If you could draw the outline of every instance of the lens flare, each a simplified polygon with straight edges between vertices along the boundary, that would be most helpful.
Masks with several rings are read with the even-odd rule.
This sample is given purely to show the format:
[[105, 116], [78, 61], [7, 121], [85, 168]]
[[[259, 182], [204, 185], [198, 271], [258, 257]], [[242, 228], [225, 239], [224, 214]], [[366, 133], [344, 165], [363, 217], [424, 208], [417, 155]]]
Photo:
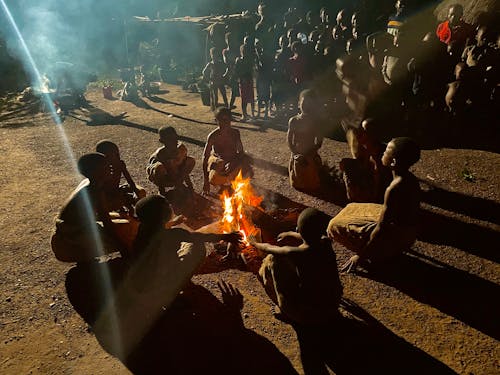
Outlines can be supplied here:
[[[19, 42], [21, 47], [23, 64], [30, 77], [31, 81], [33, 87], [42, 88], [45, 83], [44, 78], [40, 72], [34, 59], [11, 13], [4, 0], [0, 0], [1, 7], [7, 18], [8, 22]], [[58, 129], [60, 138], [66, 153], [76, 175], [78, 175], [77, 163], [71, 146], [66, 135], [60, 119], [51, 96], [46, 90], [41, 90], [41, 98], [43, 101]], [[91, 225], [88, 227], [93, 228], [93, 235], [95, 246], [99, 254], [104, 255], [103, 245], [95, 226], [96, 218], [88, 195], [85, 196], [86, 201], [85, 208], [87, 217]], [[112, 333], [114, 350], [121, 354], [121, 338], [119, 332], [116, 314], [114, 310], [114, 318], [109, 322], [114, 326], [109, 328]], [[110, 273], [108, 267], [98, 267], [103, 270], [100, 276], [102, 286], [106, 295], [111, 296], [112, 290]]]

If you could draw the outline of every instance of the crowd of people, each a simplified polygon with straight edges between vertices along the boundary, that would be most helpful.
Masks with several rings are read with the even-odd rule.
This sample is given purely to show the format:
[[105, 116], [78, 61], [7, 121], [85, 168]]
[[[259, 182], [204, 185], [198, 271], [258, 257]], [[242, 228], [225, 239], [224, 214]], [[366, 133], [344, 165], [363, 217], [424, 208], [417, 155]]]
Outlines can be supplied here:
[[[252, 116], [271, 116], [287, 115], [290, 108], [295, 106], [300, 92], [305, 89], [315, 89], [321, 98], [316, 112], [326, 112], [326, 118], [336, 117], [346, 100], [349, 109], [361, 118], [376, 117], [383, 126], [386, 134], [394, 130], [394, 122], [406, 122], [409, 127], [426, 117], [436, 123], [443, 122], [444, 112], [457, 119], [482, 118], [495, 118], [498, 96], [500, 47], [498, 13], [477, 15], [477, 24], [471, 25], [463, 20], [463, 6], [458, 3], [450, 6], [446, 20], [438, 24], [433, 19], [423, 20], [414, 1], [397, 0], [393, 14], [387, 18], [384, 27], [377, 16], [368, 14], [369, 9], [360, 5], [341, 9], [321, 8], [319, 15], [290, 8], [281, 16], [269, 11], [265, 4], [260, 4], [255, 17], [251, 22], [236, 24], [214, 24], [210, 31], [210, 61], [202, 73], [212, 92], [212, 109], [218, 105], [218, 92], [222, 94], [225, 106], [233, 108], [236, 96], [241, 96], [242, 122], [249, 119], [248, 105], [250, 104]], [[226, 97], [226, 85], [232, 93], [230, 103]]]
[[[319, 113], [342, 96], [358, 120], [343, 127], [353, 157], [339, 161], [348, 203], [335, 218], [330, 218], [314, 208], [306, 208], [298, 217], [297, 232], [280, 233], [276, 241], [295, 240], [296, 246], [280, 246], [263, 243], [251, 243], [264, 254], [258, 277], [269, 296], [279, 308], [278, 317], [295, 325], [315, 325], [328, 323], [336, 317], [343, 290], [333, 248], [337, 242], [355, 253], [340, 269], [349, 273], [361, 265], [369, 270], [385, 267], [410, 248], [416, 239], [419, 213], [419, 182], [409, 170], [420, 158], [420, 148], [414, 140], [394, 130], [398, 123], [418, 111], [435, 113], [448, 111], [454, 116], [493, 115], [498, 98], [498, 62], [500, 39], [491, 23], [486, 22], [473, 26], [462, 21], [463, 9], [457, 4], [450, 7], [447, 19], [432, 33], [417, 35], [411, 30], [407, 4], [404, 0], [397, 0], [395, 14], [388, 18], [386, 31], [371, 30], [362, 9], [351, 13], [341, 8], [332, 23], [328, 8], [322, 8], [317, 20], [310, 11], [303, 17], [290, 8], [279, 25], [268, 20], [264, 4], [258, 6], [259, 19], [252, 32], [246, 33], [240, 47], [233, 31], [224, 32], [221, 42], [214, 34], [209, 61], [203, 74], [210, 83], [212, 104], [218, 127], [208, 135], [201, 162], [203, 173], [203, 193], [209, 193], [212, 185], [222, 192], [240, 171], [244, 177], [253, 177], [252, 160], [245, 152], [240, 132], [231, 126], [232, 108], [240, 95], [243, 121], [249, 119], [248, 103], [254, 116], [288, 113], [291, 107], [299, 113], [289, 118], [287, 140], [291, 153], [289, 173], [291, 187], [307, 192], [328, 191], [324, 176], [325, 170], [318, 152], [322, 146], [324, 133], [318, 125], [325, 118]], [[57, 259], [67, 262], [91, 262], [103, 254], [118, 251], [131, 268], [142, 269], [141, 279], [158, 267], [168, 280], [169, 302], [183, 288], [205, 257], [204, 242], [226, 241], [237, 244], [243, 239], [238, 232], [226, 234], [202, 234], [174, 227], [183, 219], [175, 216], [169, 204], [170, 191], [178, 189], [193, 195], [194, 187], [190, 177], [196, 162], [188, 153], [173, 126], [159, 128], [160, 147], [151, 155], [146, 170], [150, 181], [158, 187], [158, 193], [147, 196], [143, 188], [135, 184], [120, 156], [118, 146], [110, 141], [99, 141], [95, 151], [79, 158], [78, 167], [85, 179], [70, 196], [57, 218], [51, 245]], [[321, 79], [329, 70], [340, 78], [329, 87]], [[190, 248], [181, 247], [182, 242], [193, 243]], [[217, 105], [220, 93], [225, 107]], [[231, 90], [229, 101], [226, 95], [226, 84]], [[254, 97], [255, 85], [257, 89], [257, 112]], [[119, 185], [123, 176], [127, 184]]]

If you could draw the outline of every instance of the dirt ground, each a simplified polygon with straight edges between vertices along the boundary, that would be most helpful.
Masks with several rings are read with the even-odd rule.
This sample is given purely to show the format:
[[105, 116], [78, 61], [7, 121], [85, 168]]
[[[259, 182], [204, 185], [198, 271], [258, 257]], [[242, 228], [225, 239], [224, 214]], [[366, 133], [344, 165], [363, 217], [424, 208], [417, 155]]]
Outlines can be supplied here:
[[[163, 125], [173, 125], [198, 163], [192, 175], [197, 192], [202, 188], [201, 157], [206, 135], [215, 128], [211, 111], [201, 105], [199, 95], [185, 92], [178, 86], [163, 85], [163, 91], [141, 108], [126, 102], [105, 100], [97, 89], [87, 93], [95, 121], [87, 122], [89, 114], [80, 111], [75, 118], [67, 117], [62, 126], [56, 126], [47, 115], [39, 114], [2, 118], [0, 150], [0, 221], [1, 239], [0, 264], [0, 374], [64, 374], [181, 373], [302, 373], [297, 333], [290, 326], [272, 317], [273, 306], [253, 274], [238, 267], [222, 266], [193, 277], [194, 284], [180, 309], [188, 316], [163, 317], [142, 344], [142, 350], [129, 363], [119, 359], [95, 333], [80, 302], [92, 302], [93, 293], [84, 281], [88, 274], [55, 259], [49, 245], [54, 218], [66, 198], [82, 178], [74, 170], [74, 159], [93, 150], [97, 140], [109, 139], [117, 143], [134, 179], [151, 193], [156, 191], [144, 172], [148, 157], [158, 146], [156, 130]], [[494, 374], [500, 371], [499, 246], [500, 154], [479, 150], [443, 148], [423, 151], [421, 160], [413, 169], [423, 184], [422, 225], [418, 240], [397, 269], [382, 275], [358, 274], [341, 275], [344, 291], [343, 323], [315, 344], [334, 373], [433, 373]], [[279, 208], [283, 205], [312, 206], [334, 216], [342, 207], [293, 190], [288, 184], [287, 169], [289, 154], [286, 142], [286, 122], [265, 124], [236, 123], [246, 149], [255, 159], [254, 183], [267, 201]], [[221, 278], [240, 289], [243, 298], [242, 314], [226, 311], [216, 284]], [[331, 166], [349, 154], [345, 143], [326, 139], [320, 154]], [[352, 255], [338, 244], [336, 249], [339, 265]], [[211, 199], [214, 215], [218, 212], [216, 197]], [[125, 120], [111, 117], [127, 111]]]

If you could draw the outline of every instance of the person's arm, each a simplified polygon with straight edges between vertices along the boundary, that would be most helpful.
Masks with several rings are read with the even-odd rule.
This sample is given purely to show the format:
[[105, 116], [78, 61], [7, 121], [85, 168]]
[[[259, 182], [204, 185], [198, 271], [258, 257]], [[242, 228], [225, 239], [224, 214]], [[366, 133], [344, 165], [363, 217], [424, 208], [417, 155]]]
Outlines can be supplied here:
[[124, 161], [122, 159], [121, 162], [121, 167], [123, 175], [131, 188], [136, 194], [139, 194], [136, 185], [131, 176], [128, 170]]
[[210, 62], [209, 61], [205, 67], [202, 72], [203, 80], [208, 81], [209, 79], [209, 69], [211, 69], [211, 67], [212, 63]]
[[210, 134], [207, 139], [203, 154], [203, 160], [202, 164], [203, 172], [204, 183], [203, 188], [203, 193], [209, 194], [210, 190], [209, 176], [208, 165], [208, 160], [210, 156], [213, 146], [213, 139], [212, 134]]
[[295, 144], [295, 130], [294, 132], [296, 118], [292, 118], [289, 120], [289, 124], [287, 134], [287, 140], [289, 148], [293, 154], [297, 154], [297, 150]]
[[277, 240], [278, 242], [283, 240], [287, 237], [291, 237], [298, 240], [303, 240], [302, 236], [297, 232], [293, 231], [286, 231], [288, 232], [284, 232], [280, 233], [277, 237]]
[[288, 255], [294, 253], [302, 252], [305, 250], [299, 247], [287, 246], [277, 246], [266, 243], [252, 243], [250, 244], [259, 250], [260, 250], [266, 253], [277, 255]]
[[236, 152], [238, 155], [242, 155], [244, 152], [243, 144], [242, 143], [240, 133], [238, 130], [234, 129], [235, 131], [235, 146]]
[[180, 228], [174, 228], [168, 230], [175, 231], [176, 238], [183, 242], [194, 243], [212, 242], [216, 242], [223, 241], [238, 244], [242, 241], [243, 238], [241, 232], [233, 232], [225, 234], [209, 233], [193, 232]]

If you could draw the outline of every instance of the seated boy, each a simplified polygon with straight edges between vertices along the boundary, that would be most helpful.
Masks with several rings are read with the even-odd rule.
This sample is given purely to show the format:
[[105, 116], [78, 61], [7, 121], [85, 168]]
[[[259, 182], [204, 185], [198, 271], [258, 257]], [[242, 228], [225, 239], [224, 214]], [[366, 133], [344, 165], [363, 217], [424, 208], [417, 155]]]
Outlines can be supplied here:
[[366, 203], [352, 203], [348, 205], [335, 217], [331, 220], [328, 226], [328, 236], [356, 253], [340, 270], [349, 272], [355, 269], [360, 261], [369, 261], [374, 264], [379, 265], [407, 250], [416, 241], [417, 224], [419, 212], [420, 192], [418, 180], [408, 169], [420, 159], [420, 149], [412, 139], [404, 137], [392, 139], [388, 145], [382, 157], [382, 164], [391, 168], [393, 176], [393, 180], [385, 192], [383, 205]]
[[82, 156], [78, 161], [78, 168], [81, 174], [86, 177], [73, 192], [64, 205], [56, 219], [56, 228], [51, 240], [52, 249], [57, 259], [66, 262], [86, 262], [102, 255], [116, 251], [120, 251], [123, 256], [129, 255], [137, 227], [136, 223], [132, 218], [117, 220], [111, 220], [106, 203], [107, 194], [106, 189], [106, 184], [109, 179], [109, 165], [104, 155], [99, 153], [91, 153]]
[[167, 187], [181, 188], [185, 186], [190, 190], [193, 190], [193, 185], [189, 176], [195, 165], [195, 159], [191, 157], [187, 156], [187, 149], [185, 145], [179, 141], [178, 135], [172, 126], [159, 128], [159, 142], [164, 145], [159, 148], [151, 155], [148, 165], [146, 169], [151, 182], [158, 186], [159, 194], [165, 195]]
[[[108, 140], [104, 140], [97, 143], [96, 148], [96, 152], [105, 155], [110, 168], [110, 173], [105, 188], [106, 197], [105, 202], [109, 211], [117, 210], [119, 211], [126, 207], [129, 213], [133, 212], [133, 205], [140, 199], [146, 196], [146, 192], [144, 188], [136, 185], [127, 169], [125, 162], [121, 160], [118, 146], [114, 143]], [[122, 174], [125, 178], [127, 183], [120, 185]]]
[[376, 131], [377, 125], [375, 120], [369, 118], [364, 120], [359, 128], [351, 128], [346, 130], [346, 136], [353, 158], [345, 158], [340, 161], [340, 170], [342, 171], [348, 199], [353, 202], [382, 202], [385, 190], [388, 186], [392, 178], [389, 168], [382, 166], [381, 158], [385, 148], [381, 142], [376, 138]]
[[239, 131], [231, 127], [231, 113], [229, 109], [224, 107], [219, 107], [215, 112], [215, 118], [219, 127], [211, 132], [208, 136], [204, 150], [203, 161], [203, 174], [204, 178], [203, 193], [210, 193], [210, 184], [222, 187], [230, 184], [241, 170], [243, 177], [249, 177], [253, 176], [253, 171], [250, 164], [250, 160], [249, 156], [245, 154], [241, 140]]
[[298, 190], [307, 191], [318, 191], [321, 186], [321, 175], [323, 164], [318, 152], [323, 142], [323, 138], [319, 133], [317, 129], [318, 125], [314, 115], [318, 111], [315, 94], [310, 90], [305, 90], [300, 93], [298, 105], [301, 113], [290, 118], [287, 138], [289, 147], [292, 152], [289, 165], [289, 177], [291, 186]]
[[297, 324], [312, 325], [326, 323], [336, 317], [343, 289], [339, 277], [335, 253], [332, 248], [332, 244], [324, 235], [328, 220], [326, 215], [313, 208], [306, 208], [299, 216], [297, 224], [298, 232], [289, 232], [281, 233], [278, 237], [279, 242], [289, 235], [303, 242], [298, 246], [275, 246], [264, 243], [253, 243], [256, 248], [268, 254], [264, 259], [259, 272], [261, 279], [267, 293], [280, 310], [278, 315], [291, 322]]
[[[206, 253], [204, 242], [212, 242], [225, 241], [238, 244], [242, 238], [239, 232], [225, 234], [203, 233], [193, 232], [180, 228], [168, 228], [173, 212], [168, 202], [162, 195], [151, 195], [140, 200], [136, 206], [136, 213], [140, 221], [138, 233], [134, 243], [133, 258], [127, 273], [121, 281], [120, 286], [115, 293], [113, 303], [109, 304], [97, 323], [97, 328], [105, 332], [113, 329], [120, 329], [120, 342], [122, 353], [128, 355], [140, 342], [151, 328], [190, 280], [192, 276], [205, 257]], [[109, 320], [115, 318], [118, 311], [119, 322]]]

